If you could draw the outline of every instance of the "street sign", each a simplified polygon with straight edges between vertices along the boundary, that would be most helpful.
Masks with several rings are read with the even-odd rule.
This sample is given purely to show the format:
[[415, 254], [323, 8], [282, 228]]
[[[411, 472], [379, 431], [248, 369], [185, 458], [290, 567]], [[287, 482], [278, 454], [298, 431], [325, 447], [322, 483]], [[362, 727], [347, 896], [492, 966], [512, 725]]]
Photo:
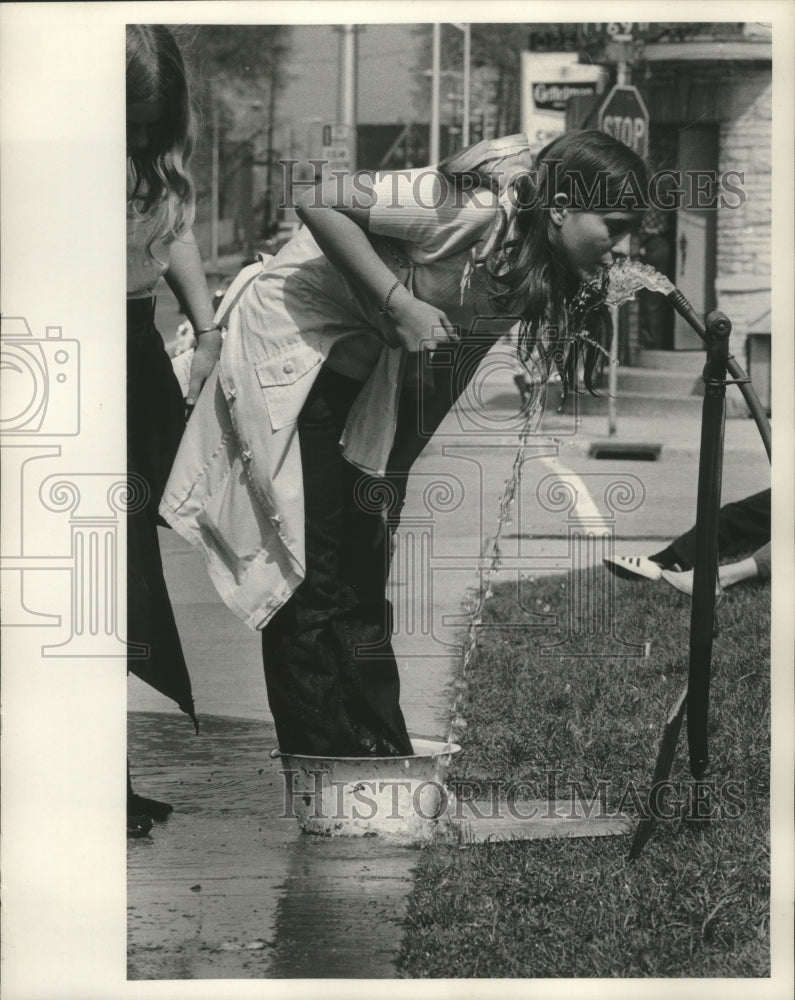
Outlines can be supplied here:
[[593, 96], [597, 92], [597, 81], [573, 83], [555, 81], [553, 82], [539, 82], [532, 85], [532, 97], [535, 108], [541, 110], [566, 111], [567, 102], [573, 97]]
[[581, 98], [599, 91], [601, 82], [606, 76], [604, 69], [597, 66], [579, 64], [576, 52], [522, 52], [521, 57], [521, 96], [522, 128], [528, 139], [531, 150], [535, 153], [564, 132], [566, 125], [566, 108], [569, 101], [577, 97]]
[[351, 144], [349, 139], [350, 130], [347, 124], [338, 123], [323, 125], [323, 137], [322, 157], [325, 170], [349, 170], [351, 165]]
[[627, 145], [643, 158], [648, 156], [649, 130], [649, 114], [637, 88], [630, 85], [615, 85], [611, 90], [600, 107], [597, 119], [597, 127]]

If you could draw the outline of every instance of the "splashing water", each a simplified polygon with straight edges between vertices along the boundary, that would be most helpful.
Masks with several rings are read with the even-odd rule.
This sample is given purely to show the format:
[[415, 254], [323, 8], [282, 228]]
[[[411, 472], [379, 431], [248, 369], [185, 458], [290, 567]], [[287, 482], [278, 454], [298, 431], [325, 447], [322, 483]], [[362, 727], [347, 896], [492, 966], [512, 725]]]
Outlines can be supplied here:
[[609, 268], [606, 299], [606, 303], [611, 306], [617, 306], [632, 299], [637, 291], [642, 288], [667, 295], [675, 291], [675, 287], [666, 277], [651, 266], [629, 258], [622, 258]]
[[502, 542], [504, 527], [511, 524], [511, 511], [519, 489], [528, 441], [535, 431], [538, 411], [543, 405], [540, 398], [529, 408], [519, 436], [519, 440], [510, 478], [505, 480], [502, 495], [499, 502], [498, 524], [491, 545], [491, 551], [480, 568], [480, 580], [475, 603], [469, 607], [469, 619], [465, 641], [462, 648], [462, 659], [459, 675], [454, 687], [455, 695], [446, 744], [450, 745], [463, 737], [467, 724], [463, 709], [468, 689], [468, 666], [476, 647], [486, 602], [493, 596], [493, 578], [499, 575], [502, 562]]
[[[493, 594], [493, 578], [499, 574], [502, 561], [501, 543], [505, 526], [510, 524], [511, 511], [519, 489], [526, 446], [536, 423], [536, 412], [541, 405], [540, 400], [528, 414], [519, 436], [518, 446], [510, 478], [505, 481], [503, 493], [500, 499], [498, 522], [490, 553], [480, 571], [480, 584], [475, 602], [469, 609], [469, 620], [459, 676], [454, 688], [455, 696], [447, 738], [448, 744], [463, 737], [467, 724], [463, 708], [466, 699], [469, 663], [476, 647], [486, 602]], [[603, 301], [610, 306], [617, 306], [632, 299], [640, 288], [668, 295], [676, 288], [666, 277], [651, 266], [628, 258], [622, 258], [608, 269], [606, 284], [603, 271], [594, 284], [591, 291], [605, 295]], [[586, 340], [590, 340], [582, 331], [578, 336]], [[601, 345], [588, 341], [604, 352]]]

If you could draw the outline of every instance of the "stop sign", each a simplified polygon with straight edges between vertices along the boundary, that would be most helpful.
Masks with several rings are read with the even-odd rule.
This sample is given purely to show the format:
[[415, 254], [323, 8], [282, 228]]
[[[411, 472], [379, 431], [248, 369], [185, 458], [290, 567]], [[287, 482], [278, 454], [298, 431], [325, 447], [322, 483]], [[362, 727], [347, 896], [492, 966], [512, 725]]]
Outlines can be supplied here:
[[600, 107], [597, 122], [598, 128], [627, 145], [643, 158], [648, 155], [649, 126], [649, 114], [637, 88], [630, 85], [615, 85], [611, 90]]

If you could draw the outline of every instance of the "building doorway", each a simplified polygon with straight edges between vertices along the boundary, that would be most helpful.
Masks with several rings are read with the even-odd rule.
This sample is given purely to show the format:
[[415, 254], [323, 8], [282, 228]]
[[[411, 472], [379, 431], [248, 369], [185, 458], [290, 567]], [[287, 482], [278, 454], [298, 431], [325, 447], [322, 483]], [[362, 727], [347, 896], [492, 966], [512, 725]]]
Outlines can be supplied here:
[[[715, 308], [716, 248], [716, 207], [699, 208], [697, 192], [698, 171], [711, 172], [715, 178], [718, 164], [718, 139], [717, 124], [688, 125], [677, 133], [677, 167], [681, 172], [685, 196], [676, 216], [675, 265], [674, 282], [691, 303], [698, 314], [702, 316]], [[674, 321], [674, 350], [703, 350], [702, 341], [685, 320], [676, 314]], [[702, 185], [702, 191], [710, 191], [706, 185]]]

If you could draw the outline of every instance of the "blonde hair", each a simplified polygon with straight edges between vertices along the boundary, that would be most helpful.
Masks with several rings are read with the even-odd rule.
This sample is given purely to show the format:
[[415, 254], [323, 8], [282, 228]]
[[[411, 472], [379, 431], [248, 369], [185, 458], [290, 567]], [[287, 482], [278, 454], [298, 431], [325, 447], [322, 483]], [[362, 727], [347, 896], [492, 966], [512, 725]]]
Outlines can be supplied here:
[[128, 209], [135, 218], [154, 218], [158, 221], [146, 248], [151, 257], [151, 246], [158, 238], [169, 244], [192, 226], [195, 207], [194, 185], [187, 167], [195, 147], [195, 125], [183, 57], [172, 33], [163, 25], [128, 25], [126, 31], [126, 104], [131, 105], [146, 101], [157, 101], [163, 104], [164, 113], [146, 150], [127, 155], [132, 182], [127, 199]]

